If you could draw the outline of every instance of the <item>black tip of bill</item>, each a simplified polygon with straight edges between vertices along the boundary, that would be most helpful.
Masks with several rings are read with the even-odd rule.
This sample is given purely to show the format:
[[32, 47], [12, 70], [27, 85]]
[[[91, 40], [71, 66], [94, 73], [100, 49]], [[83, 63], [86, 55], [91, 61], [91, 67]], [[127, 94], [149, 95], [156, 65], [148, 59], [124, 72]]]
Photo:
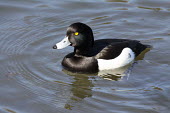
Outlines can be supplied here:
[[55, 45], [54, 44], [53, 49], [57, 49], [57, 46]]

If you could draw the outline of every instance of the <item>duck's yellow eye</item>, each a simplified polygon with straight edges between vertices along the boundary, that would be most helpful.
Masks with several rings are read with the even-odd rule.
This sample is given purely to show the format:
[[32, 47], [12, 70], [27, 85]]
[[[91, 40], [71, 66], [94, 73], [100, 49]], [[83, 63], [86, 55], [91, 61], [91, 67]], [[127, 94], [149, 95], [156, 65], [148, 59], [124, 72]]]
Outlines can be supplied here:
[[74, 35], [77, 36], [79, 35], [79, 32], [75, 32]]

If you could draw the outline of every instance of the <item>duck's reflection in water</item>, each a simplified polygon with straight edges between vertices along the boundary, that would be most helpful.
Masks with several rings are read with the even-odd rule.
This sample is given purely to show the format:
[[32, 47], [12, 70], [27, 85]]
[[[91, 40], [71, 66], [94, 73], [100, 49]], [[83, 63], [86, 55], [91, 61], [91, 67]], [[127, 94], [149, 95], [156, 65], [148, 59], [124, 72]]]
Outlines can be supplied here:
[[127, 65], [123, 67], [111, 70], [105, 70], [98, 72], [98, 76], [108, 80], [119, 81], [117, 80], [122, 80], [124, 76], [125, 77], [128, 79], [129, 76], [133, 67], [133, 65], [136, 63], [132, 63], [132, 64]]
[[97, 75], [95, 74], [82, 74], [74, 73], [64, 70], [63, 70], [65, 73], [69, 75], [75, 77], [73, 78], [74, 80], [71, 85], [71, 91], [72, 95], [65, 105], [66, 110], [67, 109], [70, 109], [71, 111], [72, 107], [74, 107], [76, 103], [87, 97], [91, 97], [92, 95], [92, 89], [94, 86], [92, 83], [92, 79], [90, 79], [90, 77], [95, 76]]

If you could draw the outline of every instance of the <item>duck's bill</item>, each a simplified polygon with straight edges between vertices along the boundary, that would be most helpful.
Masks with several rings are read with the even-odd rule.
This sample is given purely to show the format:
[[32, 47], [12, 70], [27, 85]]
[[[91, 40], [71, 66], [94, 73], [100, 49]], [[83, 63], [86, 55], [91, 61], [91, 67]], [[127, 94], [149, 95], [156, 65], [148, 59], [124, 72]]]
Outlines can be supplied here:
[[53, 49], [62, 49], [70, 45], [71, 44], [68, 38], [69, 37], [65, 37], [64, 39], [55, 45], [54, 44]]

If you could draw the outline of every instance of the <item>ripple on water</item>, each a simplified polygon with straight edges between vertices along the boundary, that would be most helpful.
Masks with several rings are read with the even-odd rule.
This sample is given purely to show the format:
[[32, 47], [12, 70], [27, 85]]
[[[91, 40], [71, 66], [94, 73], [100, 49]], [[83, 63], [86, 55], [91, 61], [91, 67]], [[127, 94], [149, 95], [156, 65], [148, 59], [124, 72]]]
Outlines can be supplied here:
[[[62, 107], [66, 104], [67, 99], [70, 94], [66, 92], [62, 92], [62, 89], [69, 89], [70, 86], [64, 86], [61, 84], [53, 81], [59, 81], [64, 79], [64, 74], [57, 70], [61, 70], [60, 64], [56, 66], [55, 61], [56, 59], [51, 60], [51, 56], [57, 55], [52, 52], [52, 46], [54, 41], [49, 41], [50, 38], [52, 40], [56, 37], [54, 31], [62, 31], [53, 25], [49, 28], [44, 27], [46, 23], [51, 23], [55, 24], [59, 23], [59, 25], [62, 24], [62, 19], [60, 23], [59, 18], [56, 22], [56, 18], [52, 19], [46, 17], [34, 16], [26, 16], [22, 21], [17, 19], [7, 21], [2, 25], [5, 26], [2, 31], [3, 35], [1, 35], [3, 39], [0, 43], [0, 49], [1, 47], [0, 53], [3, 54], [0, 59], [4, 65], [2, 66], [1, 71], [3, 71], [4, 75], [13, 79], [19, 84], [26, 89], [39, 97], [34, 101], [38, 101], [57, 107]], [[63, 102], [58, 105], [58, 101]], [[61, 76], [57, 77], [56, 73]], [[15, 23], [16, 20], [19, 24]], [[48, 95], [53, 95], [51, 97]], [[57, 97], [57, 102], [56, 100]]]

